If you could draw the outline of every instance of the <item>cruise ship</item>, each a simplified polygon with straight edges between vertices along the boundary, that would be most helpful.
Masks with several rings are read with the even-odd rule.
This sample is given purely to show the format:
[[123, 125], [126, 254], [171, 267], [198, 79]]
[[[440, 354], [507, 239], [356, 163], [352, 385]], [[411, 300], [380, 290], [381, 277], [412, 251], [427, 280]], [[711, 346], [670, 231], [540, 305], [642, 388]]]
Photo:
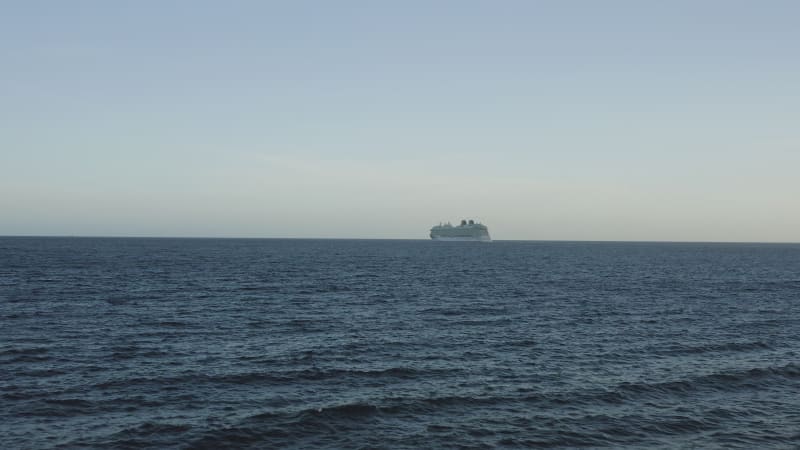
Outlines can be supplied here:
[[477, 223], [473, 220], [462, 220], [459, 226], [454, 226], [450, 223], [440, 224], [430, 229], [430, 239], [442, 241], [477, 241], [490, 242], [491, 240], [487, 227], [483, 224]]

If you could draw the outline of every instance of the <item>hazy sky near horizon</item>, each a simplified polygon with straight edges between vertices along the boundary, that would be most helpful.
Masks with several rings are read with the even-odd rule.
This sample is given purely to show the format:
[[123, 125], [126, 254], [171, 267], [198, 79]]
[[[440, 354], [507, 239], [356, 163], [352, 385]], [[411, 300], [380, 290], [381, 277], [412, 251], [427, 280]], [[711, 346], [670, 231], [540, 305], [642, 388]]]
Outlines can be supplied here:
[[425, 238], [432, 224], [472, 217], [485, 222], [495, 239], [739, 241], [800, 241], [800, 1], [677, 0], [427, 1], [75, 1], [0, 0], [0, 235], [69, 235]]

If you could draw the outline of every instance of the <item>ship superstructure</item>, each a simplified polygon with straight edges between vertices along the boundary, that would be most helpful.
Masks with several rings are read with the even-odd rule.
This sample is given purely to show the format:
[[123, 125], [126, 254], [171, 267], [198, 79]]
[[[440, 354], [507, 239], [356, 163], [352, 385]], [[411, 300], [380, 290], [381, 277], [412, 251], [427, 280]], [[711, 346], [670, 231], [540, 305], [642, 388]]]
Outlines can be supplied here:
[[431, 239], [445, 241], [482, 241], [487, 242], [491, 241], [490, 235], [486, 226], [473, 220], [468, 220], [464, 219], [459, 225], [455, 226], [449, 223], [440, 224], [431, 228], [430, 233]]

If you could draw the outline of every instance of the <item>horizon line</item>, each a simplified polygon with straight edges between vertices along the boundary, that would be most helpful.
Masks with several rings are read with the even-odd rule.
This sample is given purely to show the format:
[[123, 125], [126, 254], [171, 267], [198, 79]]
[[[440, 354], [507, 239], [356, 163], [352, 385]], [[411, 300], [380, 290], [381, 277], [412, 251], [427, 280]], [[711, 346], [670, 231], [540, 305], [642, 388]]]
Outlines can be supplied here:
[[[9, 238], [63, 238], [86, 239], [201, 239], [209, 240], [216, 239], [239, 240], [356, 240], [363, 241], [367, 240], [376, 241], [384, 240], [389, 241], [435, 241], [429, 238], [367, 238], [345, 237], [264, 237], [242, 236], [180, 236], [130, 235], [0, 235], [0, 239]], [[552, 242], [575, 243], [642, 243], [665, 244], [780, 244], [799, 245], [800, 241], [733, 241], [685, 240], [600, 240], [580, 239], [494, 239], [490, 242]]]

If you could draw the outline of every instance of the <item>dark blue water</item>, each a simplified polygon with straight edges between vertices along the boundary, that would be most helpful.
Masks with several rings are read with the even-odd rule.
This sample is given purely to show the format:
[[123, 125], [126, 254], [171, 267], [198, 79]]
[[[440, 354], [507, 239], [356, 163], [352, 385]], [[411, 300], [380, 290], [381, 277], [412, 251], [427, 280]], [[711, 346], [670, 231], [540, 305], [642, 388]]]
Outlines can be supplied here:
[[490, 448], [494, 447], [687, 448], [795, 448], [800, 441], [800, 245], [498, 242], [487, 244], [414, 241], [4, 238], [0, 240], [0, 448]]

